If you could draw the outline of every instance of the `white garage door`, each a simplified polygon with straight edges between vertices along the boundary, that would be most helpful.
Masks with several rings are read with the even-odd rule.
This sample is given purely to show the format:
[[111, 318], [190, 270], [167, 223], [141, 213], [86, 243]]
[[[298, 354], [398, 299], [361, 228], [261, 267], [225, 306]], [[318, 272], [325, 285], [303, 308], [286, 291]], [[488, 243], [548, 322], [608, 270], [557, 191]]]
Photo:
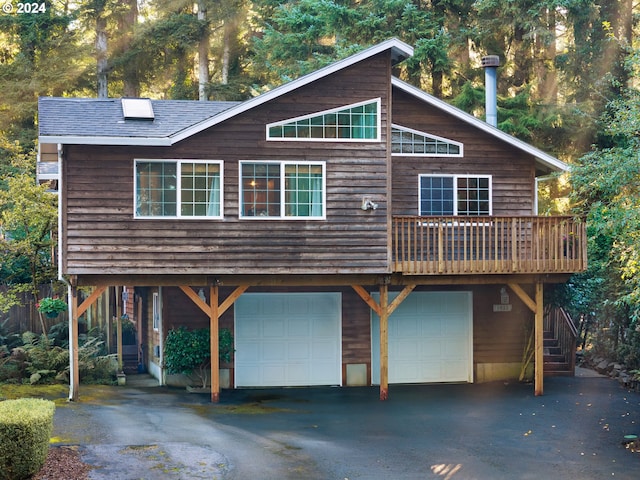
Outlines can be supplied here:
[[[473, 347], [472, 334], [472, 292], [412, 292], [389, 317], [388, 333], [389, 369], [388, 375], [389, 383], [467, 382], [472, 382], [472, 351]], [[372, 383], [380, 384], [380, 347], [379, 316], [372, 314]], [[398, 294], [389, 293], [390, 301]]]
[[341, 293], [249, 293], [241, 296], [235, 303], [235, 382], [236, 387], [267, 386], [341, 385]]

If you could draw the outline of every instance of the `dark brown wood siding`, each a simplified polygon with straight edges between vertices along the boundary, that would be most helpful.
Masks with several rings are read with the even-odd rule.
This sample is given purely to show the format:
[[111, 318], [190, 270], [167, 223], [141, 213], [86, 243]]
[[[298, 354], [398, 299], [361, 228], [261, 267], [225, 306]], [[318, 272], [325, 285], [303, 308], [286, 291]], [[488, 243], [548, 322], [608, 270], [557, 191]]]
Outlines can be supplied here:
[[[486, 285], [473, 288], [474, 346], [474, 365], [485, 363], [516, 363], [522, 361], [525, 345], [533, 326], [533, 314], [511, 290], [507, 290], [512, 311], [493, 312], [493, 305], [500, 304], [500, 289], [504, 286], [498, 285]], [[529, 295], [533, 295], [533, 288], [524, 286]]]
[[[64, 183], [62, 194], [64, 212], [63, 245], [63, 274], [181, 274], [376, 273], [389, 271], [387, 255], [387, 176], [386, 129], [389, 98], [390, 61], [387, 54], [381, 54], [308, 85], [193, 136], [170, 148], [89, 146], [66, 146], [64, 154]], [[224, 161], [224, 220], [164, 220], [134, 219], [133, 159], [208, 159]], [[239, 160], [281, 160], [326, 161], [327, 220], [273, 220], [239, 219], [238, 164]], [[382, 141], [373, 143], [349, 143], [265, 141], [265, 124], [272, 122], [381, 97]], [[363, 195], [371, 195], [380, 208], [375, 211], [364, 211], [360, 208]]]
[[502, 142], [482, 131], [451, 116], [446, 116], [439, 110], [418, 101], [413, 97], [394, 88], [393, 93], [393, 123], [423, 132], [459, 142], [464, 145], [464, 157], [412, 157], [392, 156], [392, 178], [393, 182], [392, 211], [393, 215], [418, 215], [418, 175], [423, 174], [453, 174], [492, 175], [493, 215], [504, 215], [517, 216], [534, 214], [534, 175], [535, 163], [533, 158]]

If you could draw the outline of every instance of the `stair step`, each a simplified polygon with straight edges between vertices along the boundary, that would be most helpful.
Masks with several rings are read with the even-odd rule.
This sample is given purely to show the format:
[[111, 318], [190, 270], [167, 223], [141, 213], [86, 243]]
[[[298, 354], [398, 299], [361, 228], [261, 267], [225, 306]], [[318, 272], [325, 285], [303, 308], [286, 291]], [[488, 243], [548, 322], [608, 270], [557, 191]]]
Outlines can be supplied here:
[[570, 369], [570, 365], [568, 362], [564, 361], [551, 361], [549, 362], [545, 362], [544, 364], [544, 368], [545, 372], [548, 371], [569, 371]]
[[575, 376], [575, 372], [570, 370], [554, 371], [545, 369], [544, 372], [544, 377], [563, 376]]
[[565, 358], [564, 355], [559, 354], [555, 355], [552, 354], [548, 355], [544, 355], [544, 362], [545, 364], [550, 363], [568, 363]]

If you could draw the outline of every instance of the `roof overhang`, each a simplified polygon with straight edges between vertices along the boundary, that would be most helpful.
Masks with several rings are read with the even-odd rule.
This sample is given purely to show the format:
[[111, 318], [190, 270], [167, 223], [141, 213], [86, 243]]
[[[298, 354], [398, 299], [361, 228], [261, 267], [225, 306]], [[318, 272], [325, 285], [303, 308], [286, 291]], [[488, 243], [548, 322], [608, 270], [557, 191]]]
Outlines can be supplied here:
[[470, 124], [486, 133], [493, 136], [534, 157], [539, 164], [546, 169], [555, 172], [565, 172], [570, 170], [570, 166], [564, 162], [521, 140], [461, 110], [393, 76], [392, 81], [392, 85], [397, 88], [463, 121]]
[[62, 135], [50, 136], [44, 135], [39, 137], [39, 143], [44, 144], [82, 145], [128, 146], [154, 146], [167, 147], [173, 145], [170, 137], [118, 137], [96, 136], [66, 136]]

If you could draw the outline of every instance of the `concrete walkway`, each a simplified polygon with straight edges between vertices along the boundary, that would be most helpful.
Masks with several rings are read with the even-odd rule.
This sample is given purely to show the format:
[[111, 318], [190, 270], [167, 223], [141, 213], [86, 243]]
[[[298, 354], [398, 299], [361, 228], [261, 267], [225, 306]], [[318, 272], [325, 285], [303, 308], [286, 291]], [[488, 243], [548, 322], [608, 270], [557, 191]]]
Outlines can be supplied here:
[[95, 466], [92, 479], [172, 479], [296, 480], [415, 479], [464, 480], [537, 479], [598, 480], [611, 478], [629, 480], [640, 479], [640, 453], [633, 453], [622, 445], [625, 434], [640, 434], [640, 394], [628, 392], [607, 377], [578, 376], [545, 378], [545, 396], [534, 397], [532, 385], [497, 383], [478, 385], [445, 385], [391, 386], [389, 401], [378, 401], [378, 388], [323, 388], [223, 390], [220, 404], [210, 405], [207, 394], [188, 394], [183, 390], [143, 387], [99, 387], [81, 386], [80, 402], [57, 408], [54, 430], [60, 444], [78, 445], [84, 460]]

